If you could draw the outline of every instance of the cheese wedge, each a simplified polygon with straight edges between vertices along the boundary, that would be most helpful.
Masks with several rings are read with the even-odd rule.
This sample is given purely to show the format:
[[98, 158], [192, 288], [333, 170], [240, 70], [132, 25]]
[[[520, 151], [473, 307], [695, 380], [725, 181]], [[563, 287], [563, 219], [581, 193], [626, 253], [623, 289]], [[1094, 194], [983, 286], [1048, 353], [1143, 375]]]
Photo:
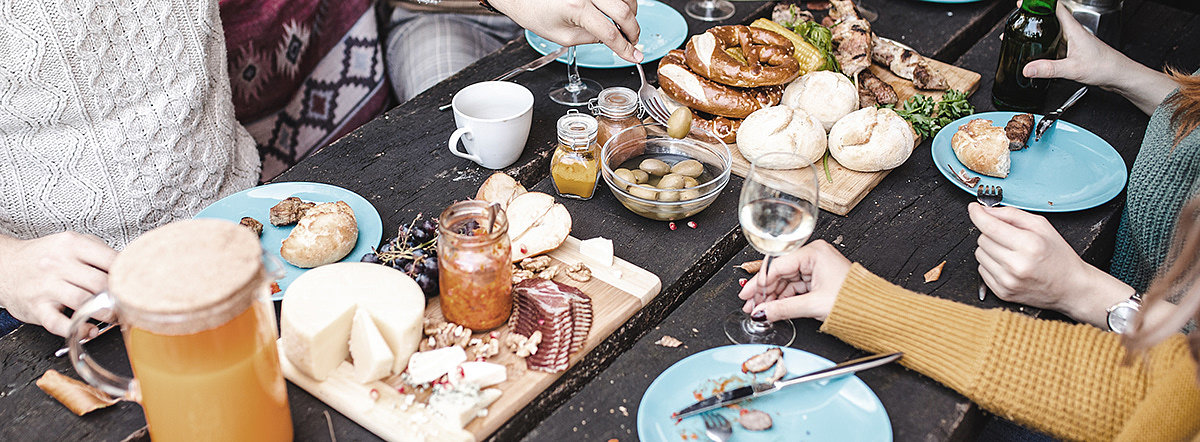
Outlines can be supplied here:
[[462, 347], [456, 346], [451, 346], [413, 354], [407, 364], [408, 383], [415, 385], [420, 385], [432, 382], [454, 369], [467, 360], [466, 354]]
[[354, 380], [363, 383], [378, 380], [387, 376], [391, 371], [394, 360], [394, 355], [376, 326], [374, 321], [364, 308], [357, 308], [352, 324], [349, 348], [355, 370]]
[[481, 390], [477, 386], [465, 383], [453, 388], [439, 389], [430, 397], [428, 407], [436, 417], [442, 418], [450, 425], [455, 425], [460, 428], [464, 427], [477, 416], [486, 414], [485, 409], [501, 395], [500, 389], [492, 388]]
[[613, 265], [614, 259], [614, 252], [612, 240], [602, 237], [597, 237], [586, 240], [580, 241], [580, 252], [594, 264], [603, 267], [609, 267]]
[[286, 292], [282, 305], [280, 323], [284, 354], [300, 371], [319, 381], [326, 379], [330, 372], [349, 357], [351, 328], [356, 309], [362, 309], [370, 316], [394, 357], [389, 373], [399, 373], [407, 366], [409, 357], [416, 351], [422, 334], [422, 321], [425, 305], [425, 298], [419, 286], [404, 273], [389, 267], [367, 263], [334, 263], [309, 270], [292, 282]]
[[450, 382], [456, 385], [461, 382], [465, 382], [477, 385], [482, 388], [491, 386], [502, 383], [507, 379], [506, 368], [504, 365], [494, 363], [479, 361], [468, 361], [459, 365], [459, 370], [452, 370], [450, 373]]

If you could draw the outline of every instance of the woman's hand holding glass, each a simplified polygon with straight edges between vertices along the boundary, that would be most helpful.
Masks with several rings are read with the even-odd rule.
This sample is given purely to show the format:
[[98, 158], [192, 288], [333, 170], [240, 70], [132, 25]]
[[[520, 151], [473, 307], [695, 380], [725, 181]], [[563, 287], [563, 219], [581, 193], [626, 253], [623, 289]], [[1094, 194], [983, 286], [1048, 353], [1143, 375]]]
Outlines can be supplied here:
[[[806, 245], [797, 251], [774, 259], [771, 271], [764, 278], [761, 272], [745, 284], [738, 296], [746, 302], [742, 310], [747, 313], [765, 312], [768, 320], [773, 321], [796, 318], [813, 318], [823, 321], [829, 315], [852, 263], [830, 244], [821, 239]], [[760, 284], [765, 285], [765, 296], [762, 303], [754, 304], [754, 298], [760, 289]]]

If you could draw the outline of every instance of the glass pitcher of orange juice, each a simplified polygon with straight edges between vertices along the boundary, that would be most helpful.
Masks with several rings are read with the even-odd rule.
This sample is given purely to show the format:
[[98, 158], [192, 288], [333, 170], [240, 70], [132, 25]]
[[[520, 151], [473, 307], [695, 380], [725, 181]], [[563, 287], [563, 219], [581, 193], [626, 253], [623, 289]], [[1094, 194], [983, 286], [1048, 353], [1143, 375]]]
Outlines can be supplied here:
[[[73, 316], [68, 343], [72, 364], [83, 379], [109, 393], [139, 402], [144, 410], [151, 438], [156, 441], [243, 440], [264, 441], [291, 440], [293, 428], [275, 341], [277, 337], [276, 318], [268, 284], [278, 276], [265, 268], [263, 251], [250, 229], [222, 220], [187, 220], [169, 224], [142, 235], [119, 254], [109, 271], [109, 289], [83, 305]], [[80, 346], [87, 318], [107, 309], [119, 319], [134, 379], [118, 376], [99, 366]]]

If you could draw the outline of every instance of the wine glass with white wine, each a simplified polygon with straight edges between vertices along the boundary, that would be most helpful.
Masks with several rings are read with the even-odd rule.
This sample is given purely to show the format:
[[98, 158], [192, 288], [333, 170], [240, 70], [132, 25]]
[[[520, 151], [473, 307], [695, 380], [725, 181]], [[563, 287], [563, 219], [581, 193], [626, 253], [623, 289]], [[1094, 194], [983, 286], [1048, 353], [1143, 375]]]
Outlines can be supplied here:
[[[764, 302], [766, 295], [765, 281], [773, 258], [787, 254], [800, 248], [810, 237], [815, 227], [818, 209], [819, 187], [816, 168], [801, 156], [786, 152], [777, 152], [764, 155], [756, 159], [744, 181], [739, 200], [739, 220], [744, 234], [754, 248], [765, 255], [758, 279], [759, 287], [753, 301], [755, 305]], [[740, 311], [735, 311], [725, 321], [724, 327], [727, 337], [737, 344], [753, 343], [780, 346], [790, 345], [795, 337], [795, 328], [791, 321], [768, 322], [765, 317], [756, 319]], [[801, 179], [779, 179], [760, 165], [794, 168], [806, 164], [799, 169], [806, 172]]]

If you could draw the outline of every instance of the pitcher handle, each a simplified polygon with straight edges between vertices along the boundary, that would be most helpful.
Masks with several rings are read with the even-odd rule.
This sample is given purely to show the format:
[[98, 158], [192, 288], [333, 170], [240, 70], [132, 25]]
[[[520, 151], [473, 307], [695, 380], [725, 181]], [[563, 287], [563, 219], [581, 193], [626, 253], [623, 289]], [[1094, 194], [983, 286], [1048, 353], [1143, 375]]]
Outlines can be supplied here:
[[121, 398], [138, 401], [136, 380], [117, 375], [100, 366], [82, 347], [81, 340], [86, 338], [87, 329], [84, 325], [91, 316], [101, 310], [114, 308], [112, 297], [106, 292], [102, 292], [81, 306], [72, 316], [67, 341], [71, 363], [76, 371], [85, 381], [107, 393]]

